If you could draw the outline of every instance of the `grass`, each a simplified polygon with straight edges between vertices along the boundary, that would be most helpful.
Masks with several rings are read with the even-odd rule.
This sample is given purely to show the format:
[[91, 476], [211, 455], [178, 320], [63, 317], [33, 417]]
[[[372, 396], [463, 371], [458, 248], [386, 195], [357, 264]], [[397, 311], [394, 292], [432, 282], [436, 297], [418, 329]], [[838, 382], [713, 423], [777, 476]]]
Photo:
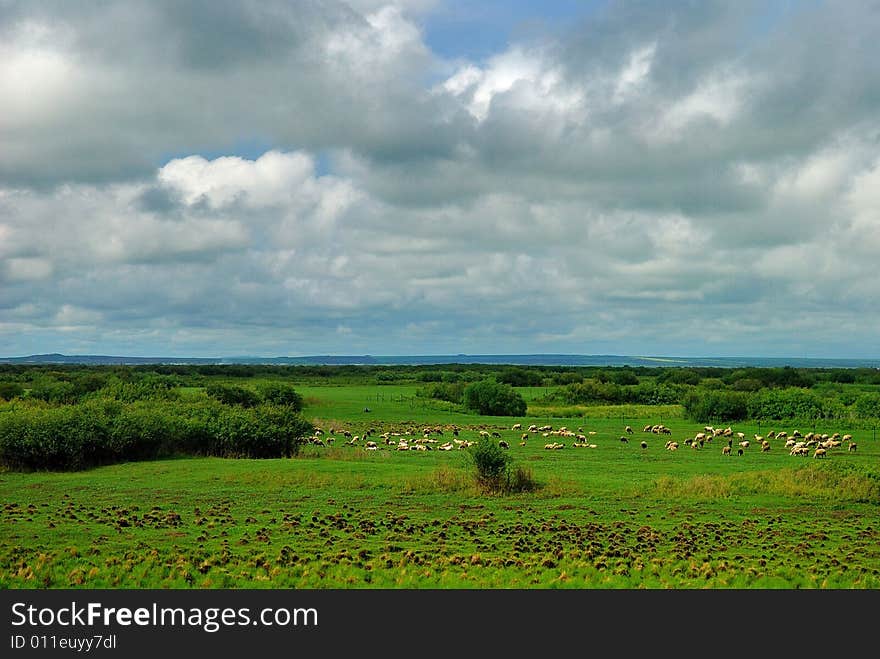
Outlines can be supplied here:
[[[752, 446], [741, 455], [722, 456], [720, 437], [698, 449], [665, 450], [667, 439], [682, 441], [703, 428], [662, 408], [638, 408], [616, 416], [611, 409], [586, 408], [580, 417], [552, 417], [545, 408], [524, 418], [481, 417], [420, 404], [413, 386], [297, 386], [306, 399], [305, 414], [324, 428], [347, 429], [354, 434], [413, 431], [420, 437], [425, 426], [442, 426], [445, 441], [458, 426], [461, 438], [477, 438], [480, 429], [491, 429], [509, 442], [513, 466], [534, 489], [490, 496], [479, 488], [462, 451], [367, 451], [356, 445], [308, 446], [297, 458], [262, 460], [185, 459], [123, 464], [70, 473], [0, 473], [0, 587], [7, 588], [658, 588], [819, 588], [880, 589], [880, 478], [877, 467], [880, 447], [869, 431], [853, 430], [859, 452], [834, 449], [826, 460], [792, 457], [779, 442], [766, 454]], [[544, 450], [550, 438], [534, 432], [520, 447], [521, 430], [510, 429], [515, 422], [581, 429], [595, 448], [586, 447]], [[670, 437], [642, 432], [643, 426], [662, 422], [673, 430]], [[749, 436], [769, 428], [747, 423], [733, 427]], [[849, 428], [829, 427], [818, 430], [848, 432]]]

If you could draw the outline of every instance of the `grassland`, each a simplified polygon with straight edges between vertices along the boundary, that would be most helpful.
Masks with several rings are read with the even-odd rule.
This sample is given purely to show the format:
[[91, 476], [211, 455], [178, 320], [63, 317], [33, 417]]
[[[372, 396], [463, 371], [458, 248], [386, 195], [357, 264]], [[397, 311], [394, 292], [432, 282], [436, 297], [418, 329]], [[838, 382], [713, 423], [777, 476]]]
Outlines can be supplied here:
[[[791, 456], [780, 440], [764, 453], [753, 444], [740, 455], [722, 455], [720, 436], [699, 449], [665, 450], [666, 440], [691, 438], [703, 425], [684, 420], [677, 406], [567, 408], [564, 416], [552, 416], [552, 408], [533, 406], [525, 418], [489, 417], [462, 414], [441, 402], [416, 398], [416, 385], [310, 385], [297, 387], [305, 399], [304, 415], [318, 426], [376, 437], [385, 431], [420, 436], [425, 426], [444, 428], [445, 441], [456, 426], [461, 439], [476, 439], [480, 430], [496, 432], [509, 442], [513, 464], [527, 469], [540, 486], [536, 492], [492, 496], [478, 490], [465, 450], [399, 451], [380, 442], [381, 450], [366, 451], [361, 444], [347, 445], [341, 435], [328, 447], [309, 445], [295, 458], [258, 460], [190, 458], [120, 464], [76, 472], [0, 473], [0, 586], [6, 588], [528, 588], [649, 589], [880, 588], [880, 448], [871, 430], [852, 431], [859, 450], [833, 449], [824, 460]], [[547, 451], [542, 433], [532, 433], [521, 447], [521, 430], [510, 430], [514, 422], [580, 429], [594, 446]], [[643, 432], [643, 426], [661, 422], [672, 430], [669, 436]], [[771, 429], [747, 423], [733, 426], [748, 437]], [[537, 401], [543, 389], [521, 389], [527, 401]], [[800, 431], [851, 432], [847, 427], [817, 427]]]

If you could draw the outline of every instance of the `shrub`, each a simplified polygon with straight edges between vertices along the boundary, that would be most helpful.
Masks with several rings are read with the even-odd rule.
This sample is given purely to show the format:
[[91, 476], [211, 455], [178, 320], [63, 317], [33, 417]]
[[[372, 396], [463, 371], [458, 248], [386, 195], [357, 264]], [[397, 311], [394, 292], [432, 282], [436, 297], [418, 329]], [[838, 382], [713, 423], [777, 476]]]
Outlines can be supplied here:
[[719, 390], [709, 390], [700, 388], [690, 392], [683, 397], [683, 404], [685, 413], [688, 418], [703, 423], [745, 420], [748, 416], [748, 398], [746, 394], [739, 392]]
[[8, 401], [17, 398], [21, 398], [24, 394], [24, 389], [21, 384], [14, 382], [0, 382], [0, 399]]
[[468, 384], [463, 391], [463, 402], [466, 408], [482, 415], [513, 416], [519, 416], [524, 415], [527, 409], [527, 404], [520, 394], [509, 385], [490, 379]]
[[699, 373], [689, 368], [676, 367], [663, 370], [657, 378], [658, 382], [677, 384], [690, 385], [695, 386], [700, 384], [702, 377]]
[[260, 397], [253, 391], [244, 387], [234, 385], [212, 384], [205, 389], [208, 396], [217, 400], [226, 405], [248, 407], [253, 407], [260, 403]]
[[538, 484], [534, 478], [531, 469], [520, 466], [513, 468], [512, 459], [507, 450], [502, 448], [495, 442], [483, 436], [478, 442], [469, 449], [468, 453], [476, 469], [475, 479], [478, 487], [484, 492], [505, 494], [512, 493], [532, 492], [538, 489]]
[[460, 382], [442, 382], [426, 386], [417, 390], [416, 395], [420, 397], [446, 401], [456, 404], [461, 404], [463, 399], [463, 395], [465, 388], [465, 384]]
[[60, 381], [45, 375], [41, 375], [34, 378], [27, 397], [55, 404], [65, 404], [75, 402], [76, 398], [75, 386], [71, 382]]
[[258, 392], [264, 402], [277, 405], [281, 405], [289, 407], [295, 411], [302, 411], [303, 403], [303, 397], [290, 385], [278, 382], [270, 382], [262, 384], [258, 387]]
[[72, 470], [121, 461], [155, 459], [176, 454], [255, 458], [288, 457], [297, 454], [306, 437], [313, 431], [313, 426], [291, 407], [283, 405], [262, 405], [252, 408], [223, 405], [215, 401], [203, 401], [189, 406], [173, 402], [124, 404], [104, 399], [76, 405], [56, 407], [24, 407], [0, 413], [0, 464], [12, 469], [27, 470], [41, 469]]
[[[499, 382], [515, 387], [520, 387], [541, 386], [543, 383], [543, 379], [540, 373], [536, 371], [520, 368], [510, 368], [501, 372], [498, 378]], [[578, 381], [582, 378], [578, 377]]]
[[836, 416], [831, 401], [826, 401], [814, 392], [801, 388], [785, 388], [783, 389], [766, 389], [753, 395], [750, 400], [748, 412], [749, 417], [757, 420], [766, 419], [780, 420], [785, 419], [809, 419], [828, 418]]
[[477, 472], [476, 477], [478, 485], [484, 490], [496, 492], [505, 490], [508, 466], [511, 460], [509, 453], [495, 442], [483, 436], [472, 446], [468, 450]]
[[856, 413], [859, 418], [880, 418], [880, 394], [872, 392], [862, 394], [856, 399], [854, 405]]
[[79, 469], [93, 464], [93, 457], [99, 449], [107, 444], [108, 428], [107, 419], [92, 409], [81, 406], [64, 406], [44, 409], [27, 408], [6, 413], [0, 416], [0, 463], [15, 469], [52, 469], [56, 470]]

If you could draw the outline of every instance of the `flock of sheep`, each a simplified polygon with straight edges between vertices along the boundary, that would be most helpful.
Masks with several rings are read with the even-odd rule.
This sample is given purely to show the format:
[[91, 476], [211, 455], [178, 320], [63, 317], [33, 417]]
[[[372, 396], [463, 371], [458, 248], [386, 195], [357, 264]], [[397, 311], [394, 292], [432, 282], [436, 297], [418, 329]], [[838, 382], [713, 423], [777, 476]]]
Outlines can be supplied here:
[[[326, 434], [322, 428], [316, 428], [308, 443], [319, 446], [335, 445], [338, 436], [346, 446], [362, 446], [364, 450], [373, 451], [384, 449], [400, 451], [461, 450], [471, 447], [481, 438], [497, 438], [500, 448], [509, 449], [511, 444], [496, 430], [488, 430], [484, 427], [476, 429], [476, 437], [469, 439], [459, 437], [463, 429], [455, 425], [411, 427], [379, 433], [373, 429], [366, 430], [358, 436], [345, 429], [329, 428]], [[702, 449], [716, 438], [727, 439], [721, 450], [722, 455], [731, 455], [734, 450], [741, 456], [754, 444], [763, 452], [771, 451], [771, 440], [782, 443], [792, 456], [826, 457], [829, 451], [846, 445], [848, 452], [856, 451], [857, 445], [850, 434], [822, 434], [814, 432], [803, 434], [796, 429], [791, 432], [771, 430], [762, 435], [755, 433], [751, 439], [742, 432], [734, 432], [731, 427], [721, 428], [706, 425], [702, 430], [680, 442], [670, 439], [665, 442], [664, 449], [674, 451], [684, 444], [695, 450]], [[540, 436], [548, 440], [544, 445], [545, 450], [564, 449], [568, 445], [574, 448], [598, 448], [591, 440], [597, 431], [585, 431], [579, 427], [575, 431], [563, 426], [555, 429], [550, 425], [533, 424], [520, 434], [519, 446], [526, 446], [531, 436]], [[643, 432], [671, 436], [672, 430], [661, 423], [644, 426]], [[619, 438], [622, 443], [629, 443], [629, 436], [634, 434], [633, 428], [627, 424]], [[516, 423], [511, 426], [510, 431], [523, 431], [522, 423]], [[639, 446], [645, 451], [650, 444], [643, 439]], [[565, 439], [573, 440], [566, 445]]]

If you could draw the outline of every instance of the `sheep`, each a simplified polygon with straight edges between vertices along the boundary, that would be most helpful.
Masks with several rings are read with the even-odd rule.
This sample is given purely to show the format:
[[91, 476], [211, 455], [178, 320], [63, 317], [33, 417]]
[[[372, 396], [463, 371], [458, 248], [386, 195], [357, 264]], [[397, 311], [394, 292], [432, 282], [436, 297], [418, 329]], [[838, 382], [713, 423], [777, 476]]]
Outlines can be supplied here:
[[743, 448], [739, 448], [737, 451], [737, 453], [740, 457], [741, 456], [745, 453], [744, 452]]
[[851, 452], [855, 452], [857, 448], [857, 444], [855, 442], [849, 441], [847, 446], [847, 450]]
[[823, 457], [823, 458], [827, 456], [827, 451], [823, 448], [819, 447], [814, 450], [813, 457], [816, 458]]
[[525, 443], [524, 442], [529, 438], [529, 433], [523, 433], [520, 438], [521, 442]]
[[511, 430], [521, 430], [522, 426], [521, 423], [517, 423], [512, 425]]
[[748, 448], [750, 444], [749, 440], [744, 440], [740, 442], [739, 443], [740, 447], [744, 448]]
[[634, 432], [631, 426], [627, 425], [625, 428], [625, 432], [629, 434], [631, 434]]
[[498, 444], [500, 448], [507, 449], [509, 448], [509, 444], [507, 441], [503, 440], [499, 440]]
[[726, 446], [722, 447], [722, 455], [728, 455], [728, 457], [731, 453], [731, 446], [727, 445], [729, 446]]
[[622, 435], [621, 437], [620, 435], [619, 441], [622, 443], [628, 443], [628, 439], [627, 437]]
[[642, 441], [640, 445], [642, 449], [647, 449], [648, 447], [648, 445], [646, 441]]
[[770, 451], [770, 445], [769, 441], [765, 440], [761, 442], [761, 450], [762, 452], [766, 452]]

